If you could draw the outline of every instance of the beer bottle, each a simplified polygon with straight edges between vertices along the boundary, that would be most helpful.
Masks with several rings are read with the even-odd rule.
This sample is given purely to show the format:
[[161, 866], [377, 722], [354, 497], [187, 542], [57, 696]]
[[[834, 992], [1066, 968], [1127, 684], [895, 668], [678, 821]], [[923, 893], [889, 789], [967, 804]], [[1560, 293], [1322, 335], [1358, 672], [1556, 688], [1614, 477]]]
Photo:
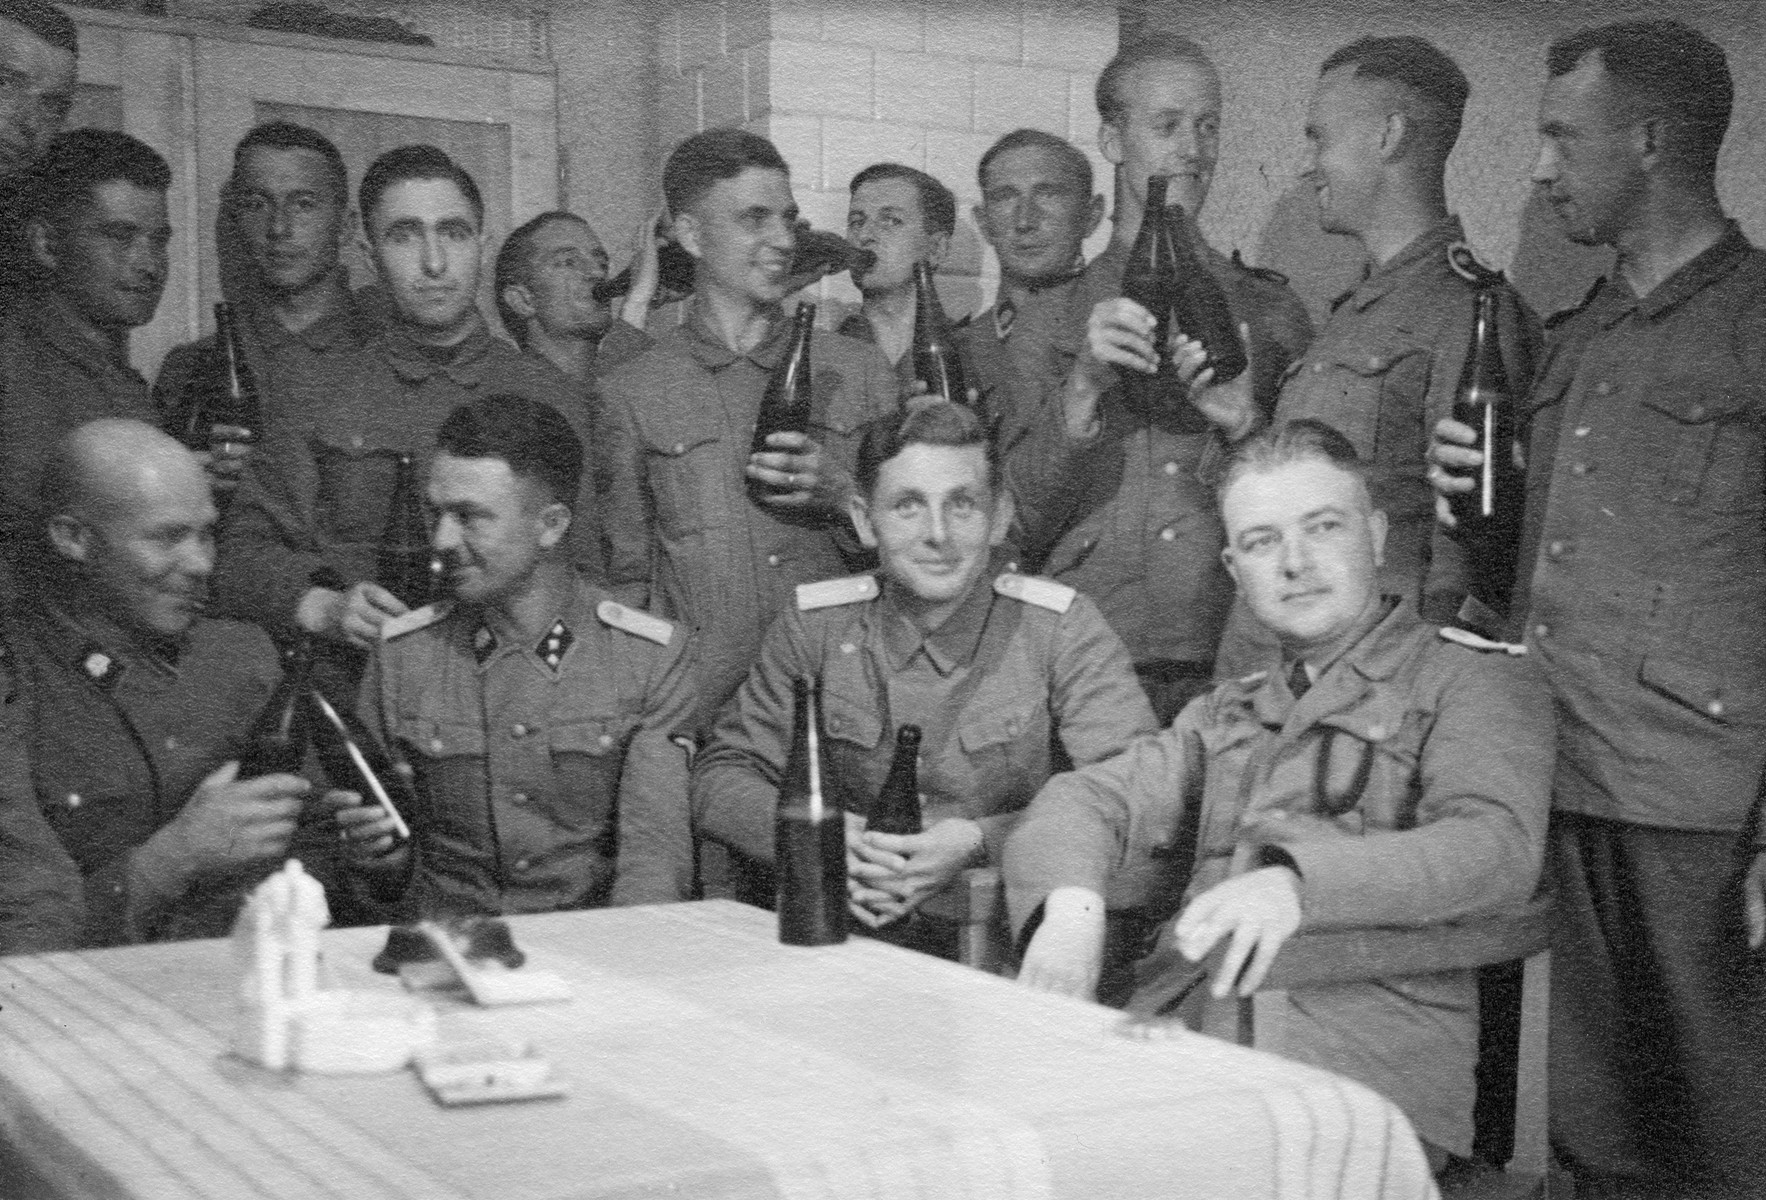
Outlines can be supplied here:
[[897, 732], [896, 745], [887, 776], [872, 806], [865, 826], [867, 831], [901, 835], [919, 834], [923, 829], [923, 819], [917, 783], [917, 760], [923, 732], [917, 724], [903, 724]]
[[800, 678], [793, 682], [793, 736], [779, 792], [776, 813], [775, 869], [780, 942], [789, 945], [814, 946], [844, 942], [847, 930], [847, 876], [844, 814], [826, 784], [819, 682]]
[[[656, 307], [683, 299], [694, 291], [696, 263], [692, 256], [676, 242], [666, 241], [658, 249], [658, 285], [650, 306]], [[629, 294], [633, 285], [635, 264], [627, 267], [617, 274], [593, 285], [592, 294], [597, 301], [606, 302]]]
[[436, 599], [438, 575], [437, 564], [431, 546], [428, 520], [420, 491], [414, 456], [406, 451], [396, 454], [394, 481], [388, 513], [378, 550], [375, 581], [413, 609]]
[[1184, 391], [1175, 371], [1168, 346], [1170, 337], [1174, 294], [1177, 284], [1177, 267], [1173, 242], [1166, 228], [1166, 200], [1168, 181], [1163, 175], [1148, 178], [1146, 202], [1141, 222], [1124, 271], [1122, 295], [1146, 308], [1156, 320], [1151, 336], [1158, 358], [1158, 370], [1150, 376], [1130, 369], [1121, 372], [1125, 396], [1144, 416], [1175, 411], [1183, 406]]
[[204, 357], [203, 367], [192, 380], [181, 439], [191, 450], [209, 451], [215, 425], [243, 427], [248, 433], [241, 440], [251, 440], [262, 432], [264, 417], [259, 389], [244, 351], [232, 304], [224, 301], [214, 304], [216, 330], [214, 347]]
[[[807, 433], [813, 406], [811, 350], [816, 305], [802, 301], [797, 307], [788, 347], [769, 380], [760, 404], [750, 452], [757, 453], [770, 450], [767, 439], [774, 433], [788, 432]], [[751, 490], [767, 490], [751, 481]]]
[[1173, 298], [1172, 319], [1181, 333], [1202, 343], [1207, 356], [1207, 366], [1213, 369], [1212, 382], [1217, 385], [1235, 380], [1248, 367], [1248, 358], [1224, 290], [1206, 266], [1191, 237], [1191, 225], [1181, 205], [1174, 205], [1167, 211], [1165, 224], [1171, 236], [1178, 273]]
[[299, 774], [310, 743], [309, 707], [305, 696], [310, 686], [312, 647], [310, 637], [303, 635], [282, 652], [283, 673], [264, 708], [248, 732], [246, 745], [241, 755], [238, 778], [247, 779], [269, 774]]
[[408, 780], [366, 726], [351, 711], [334, 706], [319, 688], [310, 687], [305, 694], [312, 709], [311, 740], [320, 764], [332, 786], [357, 793], [365, 804], [378, 804], [393, 817], [399, 836], [409, 839], [410, 833], [404, 816], [414, 810], [414, 797]]
[[810, 285], [831, 274], [849, 270], [856, 279], [875, 266], [877, 256], [874, 252], [857, 247], [840, 235], [812, 229], [803, 221], [797, 229], [793, 259], [788, 272], [787, 291], [792, 292]]
[[1498, 331], [1497, 306], [1503, 277], [1470, 261], [1470, 251], [1452, 261], [1457, 271], [1475, 282], [1473, 325], [1468, 350], [1453, 401], [1453, 418], [1477, 432], [1473, 446], [1484, 458], [1473, 476], [1475, 485], [1471, 491], [1453, 495], [1448, 502], [1456, 523], [1455, 533], [1471, 560], [1471, 594], [1497, 612], [1506, 615], [1515, 577], [1525, 481], [1517, 460], [1515, 402], [1508, 380]]
[[950, 402], [969, 407], [971, 403], [960, 354], [952, 338], [950, 324], [939, 300], [930, 265], [923, 261], [915, 264], [916, 309], [911, 349], [914, 377], [926, 386], [929, 393]]

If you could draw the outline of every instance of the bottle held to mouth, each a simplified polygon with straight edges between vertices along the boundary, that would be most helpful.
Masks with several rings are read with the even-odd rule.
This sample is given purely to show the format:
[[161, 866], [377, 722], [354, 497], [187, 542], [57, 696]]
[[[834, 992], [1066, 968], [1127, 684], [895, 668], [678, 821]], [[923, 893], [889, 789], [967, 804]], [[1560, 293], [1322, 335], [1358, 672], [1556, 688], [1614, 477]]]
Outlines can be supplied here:
[[844, 813], [827, 786], [820, 698], [820, 680], [798, 679], [793, 682], [793, 737], [776, 804], [775, 870], [780, 943], [788, 945], [815, 946], [842, 943], [847, 937], [847, 875]]

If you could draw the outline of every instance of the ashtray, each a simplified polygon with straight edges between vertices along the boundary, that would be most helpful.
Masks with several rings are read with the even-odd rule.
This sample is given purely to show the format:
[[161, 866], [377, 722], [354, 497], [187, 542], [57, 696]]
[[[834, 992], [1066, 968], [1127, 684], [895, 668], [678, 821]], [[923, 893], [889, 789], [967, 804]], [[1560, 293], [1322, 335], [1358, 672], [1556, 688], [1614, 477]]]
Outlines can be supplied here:
[[520, 968], [527, 958], [515, 944], [507, 923], [503, 918], [484, 916], [462, 916], [416, 925], [400, 925], [391, 928], [385, 945], [372, 961], [374, 971], [386, 974], [400, 974], [403, 966], [438, 962], [443, 956], [426, 930], [425, 925], [441, 929], [462, 957], [470, 963], [494, 961], [510, 969]]

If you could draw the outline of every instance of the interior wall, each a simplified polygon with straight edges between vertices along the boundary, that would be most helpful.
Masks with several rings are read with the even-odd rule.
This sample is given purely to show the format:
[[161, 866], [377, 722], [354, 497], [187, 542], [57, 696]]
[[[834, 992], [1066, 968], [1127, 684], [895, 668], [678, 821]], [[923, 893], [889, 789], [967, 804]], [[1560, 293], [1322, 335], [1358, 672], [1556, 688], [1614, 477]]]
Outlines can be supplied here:
[[1149, 30], [1189, 36], [1206, 48], [1223, 73], [1224, 113], [1221, 161], [1202, 223], [1211, 241], [1224, 249], [1238, 247], [1250, 260], [1285, 272], [1319, 319], [1332, 298], [1357, 280], [1362, 256], [1352, 239], [1320, 233], [1311, 189], [1299, 177], [1305, 109], [1321, 63], [1335, 48], [1366, 34], [1414, 34], [1428, 38], [1458, 61], [1473, 85], [1461, 137], [1447, 170], [1448, 203], [1462, 215], [1470, 239], [1486, 262], [1507, 269], [1542, 314], [1575, 304], [1610, 263], [1610, 252], [1573, 246], [1563, 237], [1549, 211], [1530, 201], [1528, 177], [1538, 147], [1536, 120], [1547, 46], [1553, 39], [1584, 27], [1632, 17], [1677, 17], [1705, 31], [1727, 50], [1736, 85], [1735, 115], [1720, 164], [1719, 187], [1725, 206], [1757, 243], [1766, 236], [1766, 50], [1765, 21], [1759, 0], [1660, 0], [1647, 6], [1578, 0], [1220, 0], [1129, 0], [1122, 12], [1124, 42]]

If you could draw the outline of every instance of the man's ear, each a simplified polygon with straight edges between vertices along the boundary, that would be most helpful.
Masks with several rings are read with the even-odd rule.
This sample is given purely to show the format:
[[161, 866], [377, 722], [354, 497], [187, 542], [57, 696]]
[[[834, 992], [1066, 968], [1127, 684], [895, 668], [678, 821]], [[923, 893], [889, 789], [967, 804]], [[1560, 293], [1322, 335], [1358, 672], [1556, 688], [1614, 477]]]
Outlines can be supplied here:
[[675, 241], [695, 259], [700, 259], [704, 257], [701, 239], [702, 227], [698, 217], [689, 211], [674, 217], [672, 223], [672, 235]]
[[1635, 145], [1639, 154], [1641, 165], [1646, 169], [1654, 169], [1662, 163], [1669, 139], [1668, 123], [1662, 116], [1642, 118], [1636, 124]]
[[863, 496], [855, 493], [847, 501], [848, 511], [861, 544], [867, 549], [875, 550], [880, 544], [869, 515], [868, 502]]
[[532, 293], [525, 284], [508, 284], [503, 290], [500, 298], [512, 311], [525, 320], [533, 319], [537, 310], [534, 303]]
[[549, 550], [559, 545], [566, 535], [573, 519], [571, 509], [563, 503], [555, 501], [544, 506], [536, 516], [536, 520], [540, 527], [538, 542], [541, 548]]
[[1100, 123], [1097, 140], [1100, 151], [1105, 159], [1114, 166], [1121, 166], [1125, 159], [1125, 154], [1120, 130], [1110, 122], [1106, 121]]
[[84, 522], [70, 514], [61, 513], [51, 516], [47, 522], [47, 530], [51, 544], [59, 556], [70, 561], [85, 563], [90, 560], [93, 549], [93, 536], [91, 528]]
[[1415, 131], [1408, 117], [1399, 111], [1388, 114], [1385, 120], [1380, 142], [1380, 152], [1382, 160], [1391, 162], [1409, 152], [1409, 144]]
[[26, 235], [32, 257], [41, 268], [48, 272], [54, 272], [58, 266], [54, 231], [48, 222], [40, 218], [34, 218], [27, 224]]

